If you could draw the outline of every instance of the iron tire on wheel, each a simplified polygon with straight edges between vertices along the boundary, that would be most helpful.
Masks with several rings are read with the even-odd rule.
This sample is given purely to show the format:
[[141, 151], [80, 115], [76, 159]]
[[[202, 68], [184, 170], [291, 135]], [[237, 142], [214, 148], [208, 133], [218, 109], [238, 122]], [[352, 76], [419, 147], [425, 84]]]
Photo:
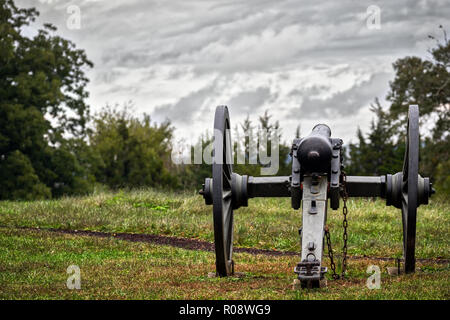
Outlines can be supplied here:
[[232, 194], [232, 154], [230, 132], [230, 122], [228, 110], [226, 106], [218, 106], [215, 113], [214, 128], [214, 147], [212, 171], [213, 179], [213, 215], [216, 264], [216, 271], [219, 276], [228, 276], [233, 274], [234, 268], [232, 259], [233, 239], [233, 217]]
[[406, 147], [402, 177], [402, 192], [401, 197], [402, 201], [401, 208], [402, 212], [403, 234], [403, 248], [405, 273], [411, 273], [415, 271], [415, 255], [416, 225], [417, 207], [419, 206], [418, 199], [418, 176], [419, 154], [419, 112], [417, 104], [409, 107], [407, 128]]

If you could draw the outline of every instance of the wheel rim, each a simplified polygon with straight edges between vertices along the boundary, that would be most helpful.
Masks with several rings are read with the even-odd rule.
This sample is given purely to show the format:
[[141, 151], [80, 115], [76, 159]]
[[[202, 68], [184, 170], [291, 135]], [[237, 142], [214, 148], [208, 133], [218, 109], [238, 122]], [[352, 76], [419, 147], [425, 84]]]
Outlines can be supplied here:
[[232, 196], [231, 190], [232, 186], [232, 155], [230, 131], [230, 123], [228, 110], [226, 106], [218, 106], [216, 109], [214, 125], [214, 154], [212, 170], [213, 178], [213, 215], [215, 244], [216, 262], [216, 270], [219, 276], [227, 276], [233, 273], [232, 251], [233, 243], [233, 219]]
[[418, 203], [418, 173], [419, 151], [419, 115], [418, 106], [414, 105], [409, 107], [408, 118], [406, 144], [406, 148], [403, 167], [402, 205], [403, 239], [403, 248], [405, 263], [405, 273], [410, 273], [415, 271], [415, 251], [416, 229], [416, 219]]

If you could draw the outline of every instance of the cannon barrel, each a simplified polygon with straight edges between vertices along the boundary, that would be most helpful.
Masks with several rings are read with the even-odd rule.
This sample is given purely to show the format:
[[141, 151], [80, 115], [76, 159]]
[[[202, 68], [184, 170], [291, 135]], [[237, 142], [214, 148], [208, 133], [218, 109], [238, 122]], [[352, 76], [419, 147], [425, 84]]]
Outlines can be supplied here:
[[330, 167], [332, 154], [332, 148], [330, 139], [331, 135], [331, 130], [326, 124], [318, 124], [313, 129], [311, 133], [306, 137], [302, 139], [297, 150], [297, 154], [302, 170], [310, 173], [315, 172], [319, 173], [328, 172]]
[[321, 135], [327, 138], [330, 138], [331, 136], [331, 130], [327, 125], [323, 124], [318, 124], [311, 130], [313, 131], [309, 134], [312, 135]]

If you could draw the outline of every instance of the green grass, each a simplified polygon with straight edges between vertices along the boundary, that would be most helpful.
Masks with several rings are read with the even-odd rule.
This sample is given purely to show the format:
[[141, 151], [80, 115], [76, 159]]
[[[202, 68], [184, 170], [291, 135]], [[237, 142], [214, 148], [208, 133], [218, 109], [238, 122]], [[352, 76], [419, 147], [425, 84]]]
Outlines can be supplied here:
[[[56, 234], [46, 231], [11, 229], [0, 228], [0, 284], [0, 299], [420, 299], [450, 299], [450, 273], [449, 266], [429, 263], [414, 275], [403, 275], [399, 277], [389, 277], [386, 273], [382, 274], [380, 290], [370, 290], [365, 286], [368, 275], [365, 271], [368, 265], [376, 263], [382, 270], [389, 264], [385, 262], [366, 260], [351, 260], [349, 266], [350, 273], [347, 280], [337, 282], [329, 280], [327, 288], [312, 290], [292, 290], [292, 283], [295, 276], [291, 270], [298, 260], [293, 256], [273, 257], [240, 253], [235, 255], [237, 263], [236, 271], [244, 273], [242, 277], [219, 278], [208, 278], [208, 272], [214, 271], [214, 256], [212, 252], [194, 251], [145, 243], [138, 243], [106, 238]], [[69, 276], [66, 272], [67, 267], [74, 264], [79, 265], [81, 273], [81, 290], [69, 290], [65, 285]]]
[[[149, 189], [135, 192], [103, 193], [88, 197], [68, 198], [46, 201], [20, 202], [0, 201], [0, 225], [11, 227], [32, 227], [113, 232], [146, 233], [195, 238], [213, 242], [212, 207], [204, 205], [202, 198], [195, 194], [178, 194], [160, 193]], [[249, 206], [235, 211], [235, 246], [294, 251], [299, 251], [298, 229], [301, 225], [301, 212], [290, 209], [290, 200], [286, 198], [249, 199]], [[386, 207], [383, 200], [350, 199], [348, 204], [349, 242], [349, 254], [360, 255], [399, 257], [402, 255], [402, 234], [401, 211], [393, 207]], [[450, 240], [448, 236], [450, 229], [450, 206], [448, 202], [432, 200], [430, 205], [419, 207], [417, 221], [417, 241], [416, 254], [418, 258], [450, 257]], [[329, 210], [328, 221], [332, 236], [332, 241], [336, 248], [341, 246], [342, 230], [342, 212]]]
[[[240, 253], [235, 255], [236, 271], [245, 273], [242, 278], [207, 278], [208, 272], [214, 271], [214, 254], [210, 252], [185, 250], [177, 248], [103, 238], [60, 234], [43, 230], [26, 230], [18, 227], [30, 227], [117, 232], [160, 234], [201, 239], [213, 242], [211, 206], [205, 206], [201, 198], [194, 194], [171, 194], [148, 190], [96, 194], [91, 196], [47, 201], [22, 202], [0, 201], [0, 295], [1, 299], [251, 299], [450, 299], [450, 266], [429, 261], [418, 264], [418, 272], [413, 275], [387, 276], [385, 267], [395, 263], [371, 259], [350, 260], [347, 281], [328, 281], [328, 287], [317, 290], [292, 290], [293, 273], [298, 257], [287, 256], [273, 257]], [[295, 251], [299, 251], [298, 229], [301, 225], [301, 213], [290, 209], [289, 199], [251, 199], [248, 207], [235, 211], [235, 246]], [[360, 256], [401, 257], [401, 211], [385, 206], [383, 201], [352, 199], [349, 203], [349, 254]], [[417, 226], [417, 258], [449, 258], [449, 222], [450, 203], [433, 199], [430, 204], [419, 208]], [[342, 212], [330, 210], [328, 220], [335, 250], [341, 247], [342, 227]], [[66, 288], [66, 268], [73, 263], [81, 267], [82, 290], [70, 290]], [[366, 289], [367, 267], [371, 264], [378, 265], [382, 271], [382, 287], [378, 290]]]

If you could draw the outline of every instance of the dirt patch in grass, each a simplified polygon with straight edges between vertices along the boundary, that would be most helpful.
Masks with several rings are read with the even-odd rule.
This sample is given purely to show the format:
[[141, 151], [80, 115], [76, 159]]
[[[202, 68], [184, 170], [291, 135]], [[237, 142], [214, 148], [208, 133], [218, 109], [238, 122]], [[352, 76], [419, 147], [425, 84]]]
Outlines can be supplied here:
[[[127, 241], [135, 242], [154, 243], [152, 244], [165, 245], [190, 250], [214, 251], [214, 243], [195, 239], [184, 238], [158, 235], [146, 234], [118, 233], [113, 233], [82, 230], [71, 230], [48, 228], [41, 228], [23, 227], [19, 229], [38, 231], [45, 231], [63, 234], [86, 236], [105, 238], [114, 238]], [[269, 256], [296, 256], [300, 253], [292, 251], [282, 251], [265, 249], [249, 248], [234, 247], [232, 251], [239, 253], [246, 253], [254, 255], [259, 254]], [[365, 256], [348, 256], [348, 259], [359, 260], [365, 260], [369, 259], [383, 261], [395, 261], [399, 259], [388, 257], [372, 257], [364, 255]], [[431, 262], [439, 264], [445, 264], [450, 263], [450, 259], [438, 257], [437, 258], [421, 259], [416, 259], [417, 262]], [[341, 258], [339, 254], [335, 254], [335, 258]], [[6, 227], [0, 226], [1, 229]]]
[[[184, 238], [159, 235], [147, 234], [121, 233], [115, 233], [81, 230], [72, 230], [49, 228], [17, 227], [17, 229], [40, 231], [46, 231], [64, 234], [98, 237], [103, 238], [107, 238], [111, 237], [132, 242], [143, 242], [169, 246], [191, 250], [214, 251], [214, 243], [209, 242], [196, 239]], [[294, 256], [299, 254], [297, 252], [289, 251], [281, 251], [264, 249], [248, 248], [238, 248], [234, 247], [232, 251], [236, 252], [254, 254], [254, 255], [259, 254], [273, 256]], [[8, 228], [4, 226], [0, 226], [0, 228]]]

